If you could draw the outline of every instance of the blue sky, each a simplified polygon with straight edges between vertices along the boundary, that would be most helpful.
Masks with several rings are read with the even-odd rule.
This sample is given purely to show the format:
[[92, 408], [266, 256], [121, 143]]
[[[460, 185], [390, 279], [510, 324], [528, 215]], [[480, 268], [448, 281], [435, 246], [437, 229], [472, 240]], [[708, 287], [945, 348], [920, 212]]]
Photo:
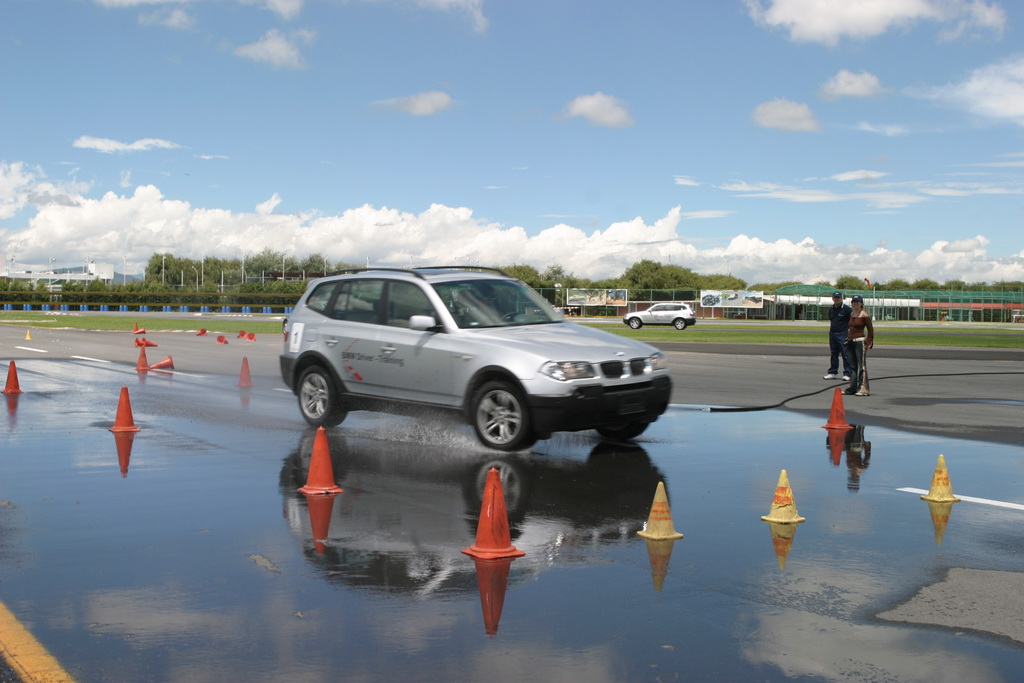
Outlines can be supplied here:
[[880, 282], [897, 277], [987, 282], [1024, 279], [1024, 49], [1020, 4], [981, 0], [505, 0], [5, 0], [0, 11], [0, 130], [0, 269], [76, 265], [88, 258], [137, 271], [156, 252], [234, 257], [268, 248], [301, 257], [317, 251], [336, 261], [392, 265], [456, 263], [558, 265], [582, 277], [613, 277], [641, 258], [682, 265], [702, 273], [731, 273], [750, 283], [826, 279], [850, 274]]

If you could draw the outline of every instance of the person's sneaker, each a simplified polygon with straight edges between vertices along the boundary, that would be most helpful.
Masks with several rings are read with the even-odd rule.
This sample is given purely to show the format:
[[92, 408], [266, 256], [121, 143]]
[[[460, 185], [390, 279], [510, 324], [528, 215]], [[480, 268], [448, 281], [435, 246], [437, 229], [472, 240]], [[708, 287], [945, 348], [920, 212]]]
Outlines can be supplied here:
[[847, 389], [842, 392], [846, 395], [856, 395], [856, 392], [853, 391], [849, 389]]
[[850, 381], [851, 377], [848, 375], [844, 374], [842, 378], [842, 381]]
[[862, 389], [862, 390], [857, 391], [854, 395], [859, 396], [870, 396], [869, 392]]
[[[838, 378], [838, 375], [834, 373], [830, 373], [823, 376], [824, 381], [825, 380], [833, 380]], [[848, 376], [846, 379], [849, 380]]]

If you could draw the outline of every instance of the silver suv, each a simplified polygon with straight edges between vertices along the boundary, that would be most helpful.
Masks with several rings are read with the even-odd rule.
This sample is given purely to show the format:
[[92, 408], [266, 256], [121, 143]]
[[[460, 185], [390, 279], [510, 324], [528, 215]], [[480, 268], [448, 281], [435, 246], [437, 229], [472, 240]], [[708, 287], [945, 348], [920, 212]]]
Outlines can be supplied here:
[[675, 302], [657, 303], [643, 311], [637, 311], [626, 314], [623, 318], [623, 322], [633, 329], [640, 329], [644, 324], [653, 325], [672, 325], [679, 330], [683, 330], [687, 327], [696, 323], [696, 319], [690, 306], [684, 303]]
[[385, 268], [345, 271], [312, 281], [285, 322], [284, 353], [279, 357], [283, 379], [297, 396], [302, 416], [313, 426], [335, 426], [352, 410], [404, 411], [431, 405], [460, 412], [486, 447], [509, 451], [525, 448], [555, 432], [594, 429], [608, 438], [629, 439], [639, 435], [666, 410], [672, 390], [665, 355], [650, 345], [564, 320], [536, 291], [500, 270], [431, 267], [405, 270]]

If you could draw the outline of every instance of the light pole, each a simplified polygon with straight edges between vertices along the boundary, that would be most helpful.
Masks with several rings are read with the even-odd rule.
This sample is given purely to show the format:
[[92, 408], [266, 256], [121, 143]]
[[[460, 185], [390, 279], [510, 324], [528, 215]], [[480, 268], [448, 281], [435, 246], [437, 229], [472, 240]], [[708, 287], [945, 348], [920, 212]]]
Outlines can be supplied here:
[[165, 272], [166, 254], [162, 254], [161, 281], [162, 285], [165, 285]]
[[54, 274], [53, 265], [55, 258], [53, 257], [49, 257], [49, 266], [50, 273], [49, 284], [49, 288], [52, 292], [53, 282], [54, 278], [53, 277]]
[[196, 276], [196, 288], [197, 294], [199, 291], [199, 271], [193, 266], [191, 266]]
[[126, 255], [124, 255], [123, 258], [123, 281], [122, 283], [124, 287], [126, 284]]

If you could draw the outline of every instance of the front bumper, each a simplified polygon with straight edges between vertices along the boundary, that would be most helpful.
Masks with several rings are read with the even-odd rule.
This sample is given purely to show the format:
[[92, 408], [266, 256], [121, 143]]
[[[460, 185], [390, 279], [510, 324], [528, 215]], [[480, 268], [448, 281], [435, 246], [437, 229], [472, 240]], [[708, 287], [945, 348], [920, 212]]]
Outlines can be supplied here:
[[620, 387], [610, 387], [599, 385], [580, 386], [571, 396], [559, 397], [531, 396], [527, 399], [530, 405], [534, 431], [539, 439], [548, 438], [555, 431], [578, 431], [604, 426], [637, 421], [647, 423], [655, 421], [667, 408], [671, 394], [671, 380], [667, 375], [646, 382]]

